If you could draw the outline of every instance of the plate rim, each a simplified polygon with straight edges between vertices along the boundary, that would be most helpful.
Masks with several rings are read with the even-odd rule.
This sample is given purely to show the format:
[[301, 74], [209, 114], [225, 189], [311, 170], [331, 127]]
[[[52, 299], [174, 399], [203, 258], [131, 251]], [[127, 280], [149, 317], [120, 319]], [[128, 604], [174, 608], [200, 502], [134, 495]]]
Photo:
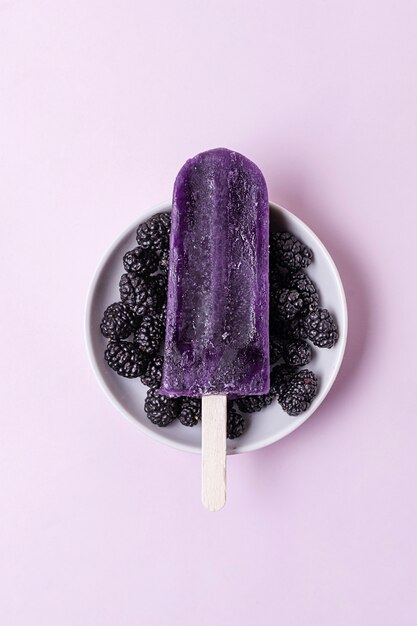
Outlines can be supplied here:
[[[146, 220], [155, 213], [172, 209], [172, 204], [169, 200], [153, 206], [137, 218], [112, 241], [105, 251], [97, 265], [89, 284], [84, 312], [84, 339], [90, 364], [100, 386], [111, 403], [126, 418], [149, 437], [172, 448], [200, 455], [201, 449], [190, 444], [173, 441], [162, 434], [145, 426], [131, 415], [123, 406], [107, 385], [96, 362], [91, 332], [92, 324], [92, 304], [99, 277], [114, 250], [129, 233], [137, 228], [138, 219]], [[314, 408], [311, 412], [307, 411], [305, 417], [290, 423], [278, 433], [256, 443], [247, 444], [236, 442], [236, 448], [226, 450], [228, 455], [245, 453], [261, 449], [279, 441], [299, 428], [308, 419], [313, 415], [325, 399], [334, 383], [344, 358], [348, 334], [348, 313], [346, 296], [341, 277], [336, 265], [328, 250], [316, 234], [303, 220], [287, 209], [276, 203], [269, 201], [270, 208], [280, 211], [286, 216], [296, 221], [301, 228], [306, 229], [324, 254], [336, 277], [338, 286], [341, 296], [343, 320], [338, 323], [340, 332], [341, 327], [344, 332], [339, 334], [340, 350], [338, 359], [331, 375], [315, 404]]]

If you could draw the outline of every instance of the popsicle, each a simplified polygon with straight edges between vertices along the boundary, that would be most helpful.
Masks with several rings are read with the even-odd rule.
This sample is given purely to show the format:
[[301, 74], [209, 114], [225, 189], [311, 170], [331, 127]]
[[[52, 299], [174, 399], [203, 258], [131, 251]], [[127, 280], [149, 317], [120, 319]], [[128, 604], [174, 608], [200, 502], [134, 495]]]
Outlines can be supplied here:
[[[263, 175], [255, 164], [242, 155], [224, 148], [220, 148], [201, 153], [186, 162], [176, 178], [173, 195], [168, 297], [164, 364], [161, 393], [171, 396], [202, 396], [203, 502], [210, 508], [220, 508], [225, 498], [224, 464], [225, 469], [227, 398], [265, 393], [269, 391], [269, 349], [268, 316], [269, 212], [267, 188]], [[216, 484], [217, 494], [208, 495], [205, 480]]]

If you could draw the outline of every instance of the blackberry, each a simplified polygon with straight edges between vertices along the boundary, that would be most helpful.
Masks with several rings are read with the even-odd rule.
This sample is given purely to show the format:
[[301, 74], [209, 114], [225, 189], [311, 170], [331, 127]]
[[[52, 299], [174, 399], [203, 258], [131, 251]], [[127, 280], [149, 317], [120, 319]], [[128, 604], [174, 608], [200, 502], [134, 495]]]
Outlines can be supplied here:
[[241, 397], [235, 400], [235, 404], [240, 411], [244, 413], [252, 413], [257, 412], [261, 410], [272, 403], [274, 397], [274, 393], [266, 393], [268, 394], [247, 396]]
[[280, 403], [282, 408], [288, 415], [293, 416], [297, 416], [308, 409], [310, 402], [306, 400], [303, 396], [298, 394], [292, 395], [285, 395]]
[[270, 336], [270, 361], [271, 363], [275, 363], [279, 361], [283, 355], [284, 346], [283, 345], [281, 341], [275, 336]]
[[293, 366], [303, 366], [307, 364], [311, 361], [312, 355], [311, 346], [306, 342], [302, 340], [297, 340], [286, 345], [284, 349], [284, 360], [286, 364]]
[[289, 273], [288, 278], [288, 287], [295, 290], [299, 293], [303, 303], [301, 314], [306, 315], [311, 311], [317, 309], [319, 304], [319, 295], [316, 286], [306, 273], [301, 270]]
[[277, 397], [278, 401], [280, 402], [284, 395], [290, 382], [295, 374], [295, 368], [285, 365], [277, 365], [271, 370], [270, 385], [270, 393]]
[[178, 401], [159, 394], [158, 389], [152, 388], [147, 391], [144, 406], [145, 412], [149, 420], [154, 424], [160, 427], [165, 427], [177, 418], [178, 414]]
[[179, 421], [185, 426], [191, 427], [197, 424], [200, 419], [201, 415], [201, 399], [193, 397], [184, 397], [180, 399], [180, 407], [178, 417]]
[[298, 394], [303, 396], [307, 400], [311, 402], [317, 394], [318, 388], [318, 381], [316, 375], [311, 371], [306, 368], [295, 373], [290, 379], [285, 395], [291, 395]]
[[123, 258], [123, 263], [124, 267], [127, 272], [137, 272], [146, 275], [156, 272], [158, 268], [158, 256], [152, 251], [150, 251], [137, 247], [130, 251], [126, 252]]
[[141, 351], [148, 354], [156, 354], [162, 342], [164, 335], [164, 327], [158, 317], [146, 315], [142, 319], [139, 326], [134, 335], [134, 342]]
[[134, 378], [140, 376], [144, 371], [146, 367], [146, 356], [139, 351], [134, 344], [130, 342], [116, 340], [118, 341], [110, 341], [105, 351], [104, 357], [109, 366], [119, 375], [128, 378]]
[[246, 425], [246, 420], [244, 416], [243, 416], [234, 409], [233, 406], [229, 406], [227, 413], [227, 439], [234, 439], [240, 437], [243, 433], [245, 429]]
[[152, 249], [156, 251], [161, 252], [168, 247], [171, 222], [171, 218], [170, 213], [166, 212], [156, 214], [146, 221], [138, 226], [136, 234], [136, 239], [139, 247], [145, 250]]
[[287, 232], [281, 232], [279, 233], [273, 233], [270, 237], [270, 251], [273, 262], [286, 268], [291, 270], [295, 270], [307, 267], [311, 263], [313, 255], [311, 250], [300, 241], [293, 235]]
[[338, 329], [335, 321], [329, 310], [322, 308], [316, 310], [309, 313], [303, 321], [304, 332], [307, 338], [315, 345], [321, 348], [330, 348], [334, 346], [338, 339]]
[[162, 303], [166, 298], [166, 287], [163, 286], [163, 282], [158, 275], [149, 277], [146, 280], [136, 272], [129, 272], [122, 275], [119, 285], [119, 289], [121, 300], [133, 310], [137, 316], [142, 316], [148, 314], [154, 315], [159, 310]]
[[161, 383], [162, 378], [163, 356], [157, 355], [150, 359], [147, 365], [145, 370], [141, 377], [141, 382], [145, 385], [149, 387], [155, 387], [159, 388]]
[[317, 395], [318, 387], [318, 383], [317, 378], [313, 372], [305, 369], [298, 372], [292, 377], [280, 401], [283, 410], [292, 416], [298, 415], [309, 407], [313, 398]]
[[126, 339], [134, 331], [137, 326], [137, 319], [134, 313], [124, 304], [119, 302], [110, 305], [106, 309], [100, 325], [101, 332], [107, 339]]
[[286, 320], [292, 319], [301, 312], [303, 306], [303, 302], [298, 291], [284, 288], [276, 292], [275, 296], [272, 300], [272, 306], [276, 308], [276, 312], [278, 316]]

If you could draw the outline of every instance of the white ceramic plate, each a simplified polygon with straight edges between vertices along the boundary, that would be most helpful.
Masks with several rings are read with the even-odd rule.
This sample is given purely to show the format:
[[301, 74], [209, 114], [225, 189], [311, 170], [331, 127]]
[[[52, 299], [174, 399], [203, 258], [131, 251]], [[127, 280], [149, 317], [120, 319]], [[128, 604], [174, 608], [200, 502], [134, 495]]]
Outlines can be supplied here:
[[[330, 390], [341, 365], [347, 338], [347, 311], [345, 295], [338, 271], [330, 255], [318, 237], [298, 218], [285, 209], [270, 202], [272, 224], [275, 230], [289, 230], [313, 250], [314, 260], [308, 269], [308, 274], [319, 288], [322, 306], [326, 307], [335, 315], [339, 329], [340, 337], [335, 347], [331, 349], [314, 348], [312, 361], [309, 366], [319, 377], [319, 392], [308, 410], [298, 417], [289, 417], [276, 402], [248, 418], [248, 429], [239, 439], [227, 441], [228, 453], [241, 453], [256, 450], [277, 441], [295, 430], [315, 412]], [[104, 256], [94, 275], [89, 292], [86, 309], [86, 343], [92, 367], [103, 389], [116, 408], [148, 435], [161, 442], [177, 448], [193, 452], [201, 452], [201, 424], [192, 428], [184, 427], [177, 421], [164, 428], [154, 426], [146, 417], [143, 407], [146, 389], [138, 379], [126, 379], [119, 376], [106, 365], [103, 356], [107, 341], [101, 334], [99, 326], [103, 313], [107, 306], [119, 299], [118, 286], [123, 269], [122, 258], [125, 252], [136, 245], [135, 234], [138, 224], [157, 212], [171, 209], [170, 203], [165, 203], [153, 208], [143, 215], [114, 241]]]

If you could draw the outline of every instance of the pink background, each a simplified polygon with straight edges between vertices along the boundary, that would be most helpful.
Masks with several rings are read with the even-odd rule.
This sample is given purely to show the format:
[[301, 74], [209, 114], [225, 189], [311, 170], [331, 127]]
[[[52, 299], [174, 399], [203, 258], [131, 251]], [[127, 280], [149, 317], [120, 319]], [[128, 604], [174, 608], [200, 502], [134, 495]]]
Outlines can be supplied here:
[[[0, 181], [2, 302], [1, 306], [0, 621], [5, 626], [186, 626], [224, 624], [306, 626], [415, 626], [417, 610], [416, 585], [417, 561], [415, 334], [410, 327], [415, 314], [417, 111], [417, 10], [414, 0], [215, 1], [0, 0]], [[185, 159], [201, 150], [221, 145], [237, 149], [253, 159], [265, 173], [272, 198], [300, 216], [319, 234], [336, 260], [347, 291], [351, 329], [345, 361], [334, 389], [315, 415], [297, 432], [268, 449], [229, 459], [229, 501], [222, 513], [209, 515], [200, 504], [200, 458], [155, 444], [115, 411], [99, 388], [88, 363], [83, 340], [83, 313], [88, 285], [99, 258], [115, 236], [148, 207], [170, 197], [173, 179]]]

